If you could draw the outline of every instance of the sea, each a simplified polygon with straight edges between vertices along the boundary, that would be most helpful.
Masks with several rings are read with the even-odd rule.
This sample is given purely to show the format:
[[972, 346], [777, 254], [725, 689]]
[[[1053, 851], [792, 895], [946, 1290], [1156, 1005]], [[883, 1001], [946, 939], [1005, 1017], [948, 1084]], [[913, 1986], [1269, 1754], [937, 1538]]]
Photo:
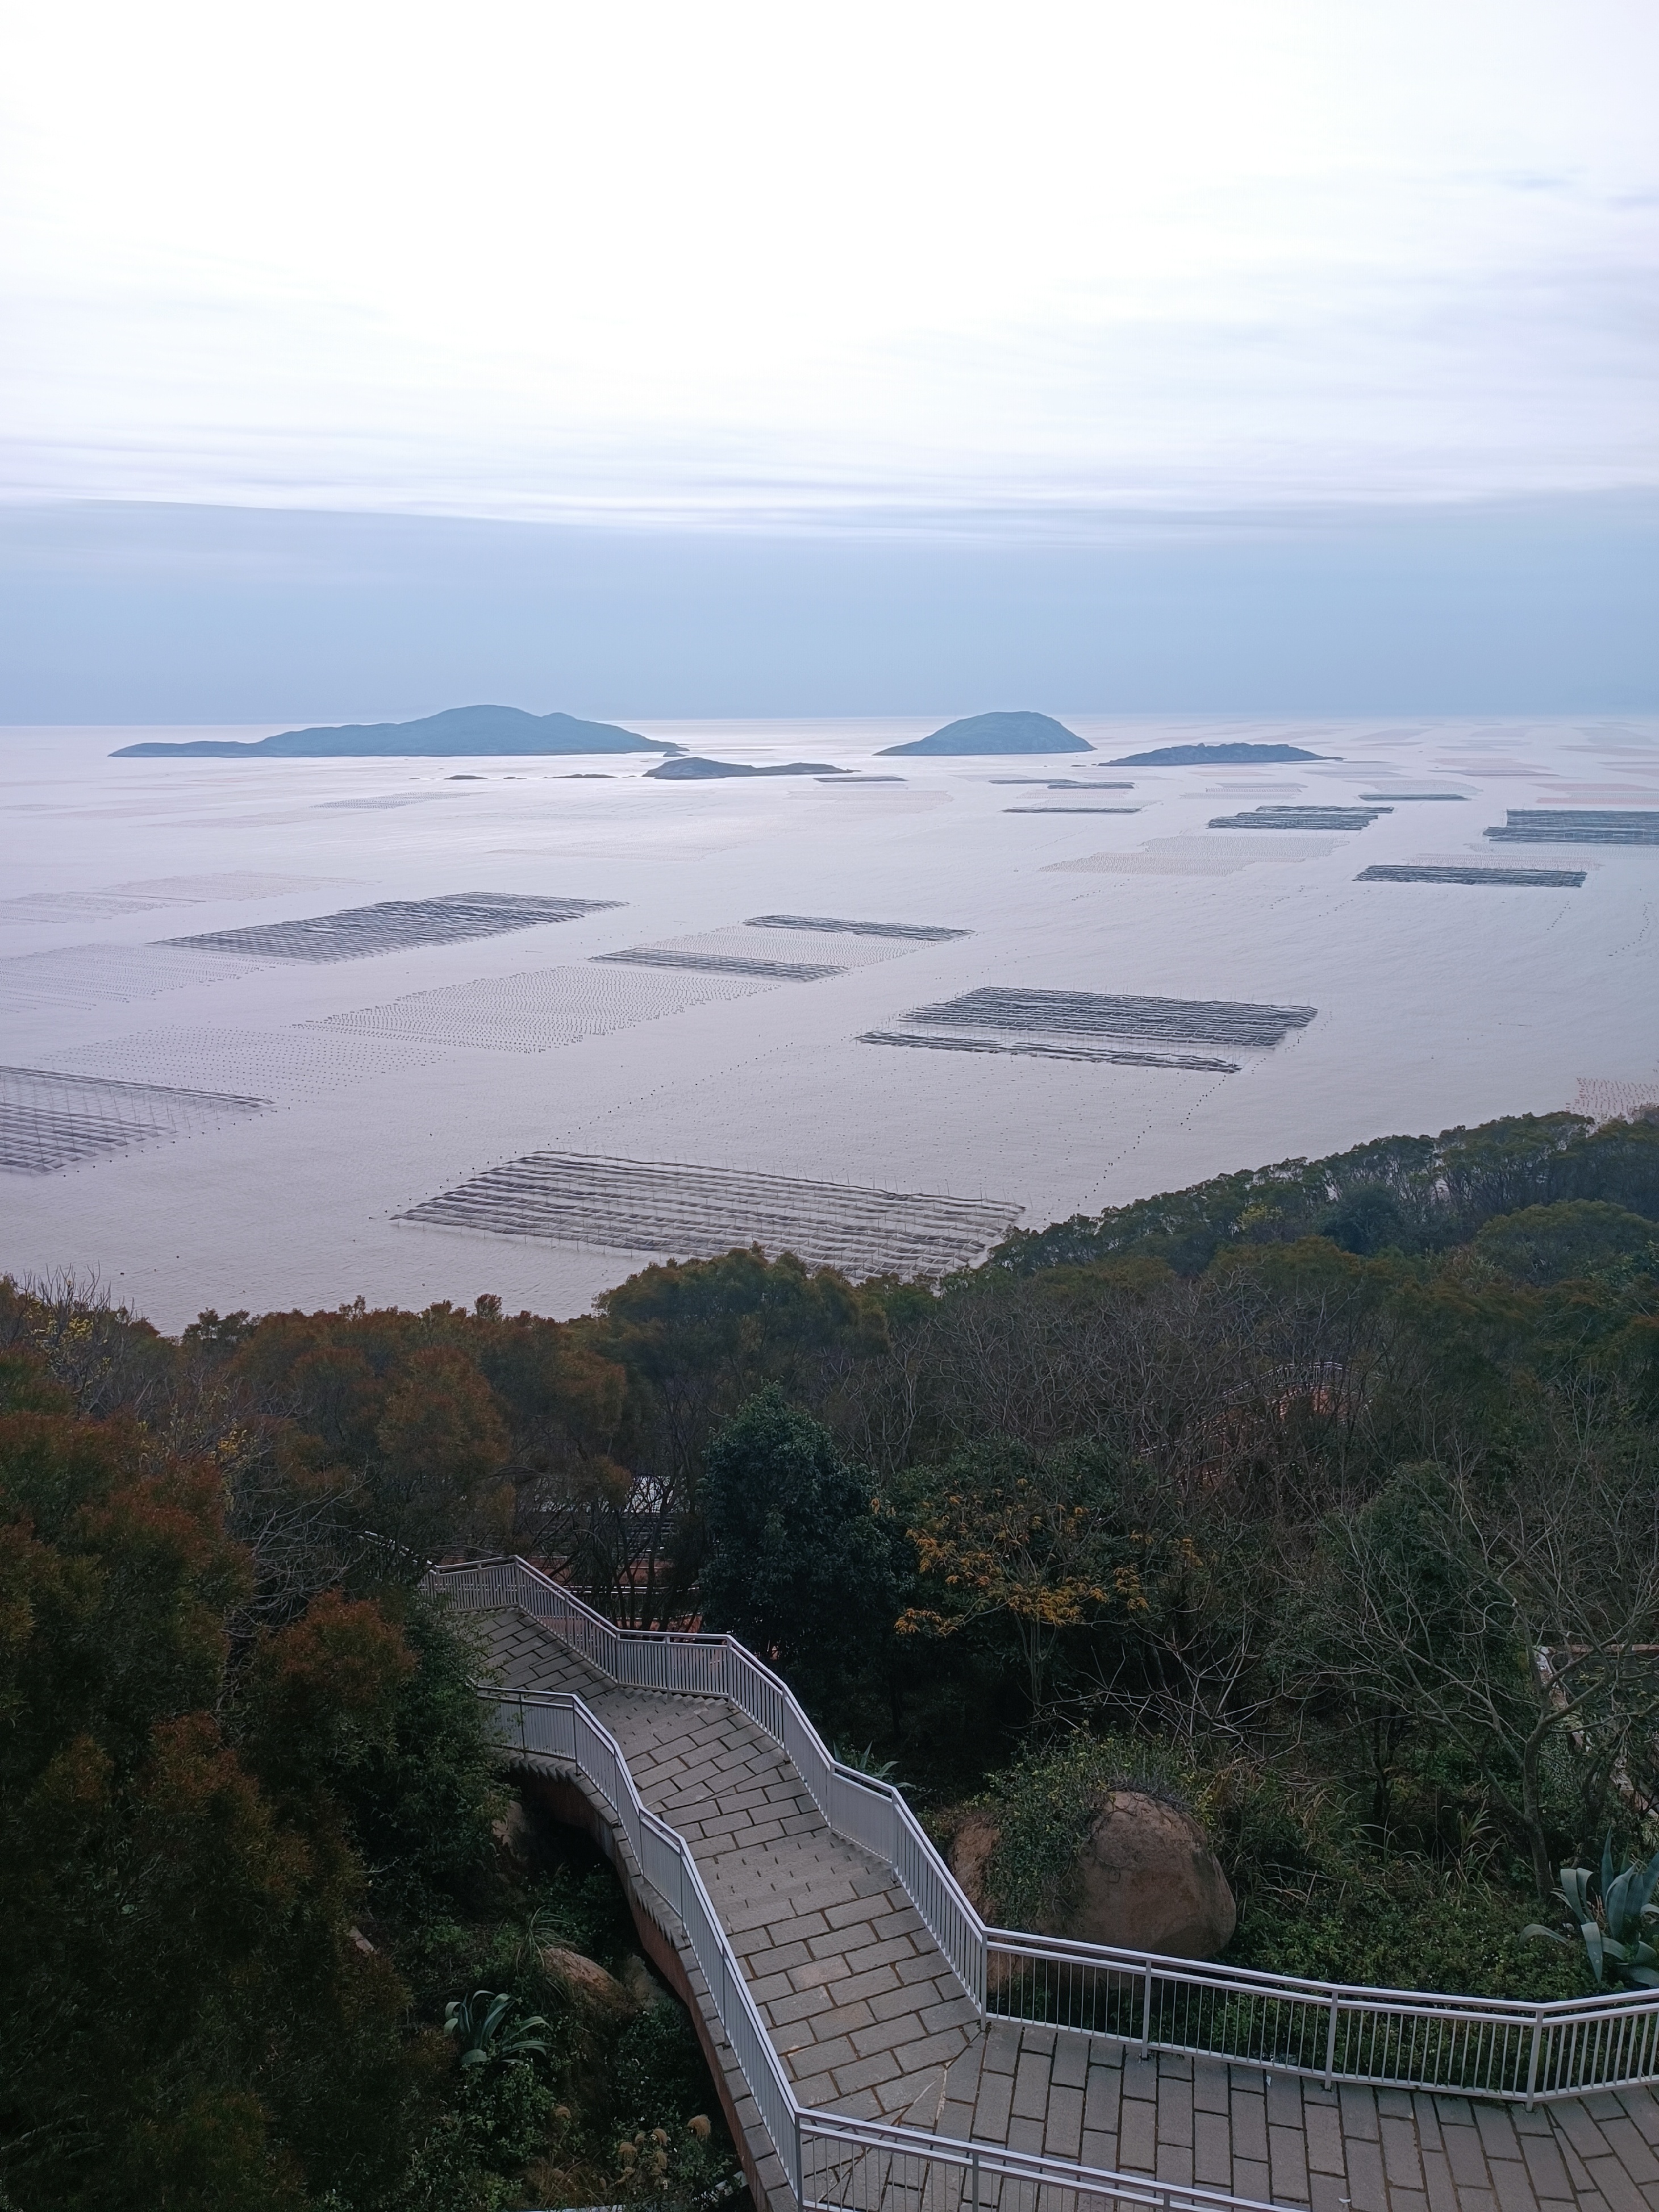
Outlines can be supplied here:
[[[198, 1313], [501, 1298], [505, 1308], [568, 1316], [653, 1262], [753, 1246], [860, 1275], [938, 1273], [976, 1262], [1000, 1237], [1236, 1169], [1511, 1115], [1571, 1109], [1601, 1118], [1659, 1100], [1659, 720], [1065, 718], [1091, 750], [1039, 757], [891, 755], [945, 718], [630, 723], [702, 757], [790, 775], [665, 780], [652, 755], [451, 759], [112, 758], [142, 738], [258, 738], [275, 727], [0, 730], [0, 1273], [94, 1285], [172, 1332]], [[1126, 757], [1192, 744], [1294, 747], [1304, 759], [1146, 765]]]

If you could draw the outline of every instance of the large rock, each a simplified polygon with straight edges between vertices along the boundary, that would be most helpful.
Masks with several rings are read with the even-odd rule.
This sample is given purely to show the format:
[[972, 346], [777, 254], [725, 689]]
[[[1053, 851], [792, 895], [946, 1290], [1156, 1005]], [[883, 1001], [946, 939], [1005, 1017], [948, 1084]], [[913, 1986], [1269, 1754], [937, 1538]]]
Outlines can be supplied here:
[[[1193, 1959], [1212, 1959], [1225, 1947], [1236, 1927], [1237, 1910], [1230, 1885], [1200, 1827], [1180, 1809], [1138, 1791], [1122, 1790], [1106, 1796], [1092, 1820], [1073, 1869], [1059, 1885], [1054, 1908], [1039, 1917], [1035, 1932], [1111, 1947]], [[949, 1852], [951, 1869], [975, 1907], [990, 1918], [988, 1872], [1000, 1830], [992, 1812], [975, 1808], [957, 1826]]]
[[501, 1818], [491, 1823], [499, 1869], [508, 1881], [517, 1881], [527, 1876], [532, 1869], [535, 1858], [533, 1826], [523, 1803], [515, 1797], [509, 1802]]
[[575, 1950], [547, 1944], [540, 1948], [540, 1961], [553, 1978], [568, 1990], [574, 2000], [584, 2011], [617, 2022], [634, 2016], [640, 2008], [630, 1990], [597, 1962]]
[[1001, 1827], [993, 1814], [984, 1808], [969, 1808], [959, 1820], [951, 1834], [947, 1854], [948, 1864], [965, 1893], [984, 1919], [994, 1923], [999, 1917], [999, 1907], [990, 1888], [990, 1862], [1000, 1839]]
[[1069, 1931], [1079, 1940], [1197, 1959], [1214, 1958], [1229, 1942], [1237, 1922], [1236, 1904], [1224, 1870], [1199, 1826], [1180, 1809], [1136, 1791], [1112, 1792], [1092, 1823], [1079, 1863], [1079, 1893]]
[[636, 2011], [644, 2013], [665, 1999], [665, 1991], [652, 1973], [644, 1958], [636, 1953], [629, 1953], [622, 1960], [617, 1978]]

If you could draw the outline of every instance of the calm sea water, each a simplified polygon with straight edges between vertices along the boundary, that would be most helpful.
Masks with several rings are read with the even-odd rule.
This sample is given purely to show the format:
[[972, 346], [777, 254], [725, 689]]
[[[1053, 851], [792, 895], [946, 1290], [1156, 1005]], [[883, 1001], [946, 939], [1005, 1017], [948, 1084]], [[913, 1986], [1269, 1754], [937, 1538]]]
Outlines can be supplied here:
[[[1481, 834], [1517, 808], [1659, 807], [1659, 722], [1167, 720], [1083, 718], [1071, 723], [1097, 750], [1047, 760], [881, 760], [880, 749], [934, 726], [926, 720], [637, 726], [730, 761], [817, 761], [854, 774], [691, 785], [649, 780], [641, 759], [190, 763], [111, 760], [139, 732], [0, 732], [0, 780], [11, 830], [0, 876], [0, 1120], [7, 1133], [3, 1268], [90, 1273], [169, 1328], [199, 1310], [474, 1297], [568, 1314], [652, 1257], [695, 1249], [720, 1228], [909, 1265], [931, 1236], [981, 1237], [989, 1218], [1040, 1224], [1241, 1165], [1578, 1101], [1606, 1112], [1659, 1093], [1659, 848], [1495, 845]], [[169, 942], [461, 891], [609, 902], [573, 919], [437, 945], [383, 929], [360, 957], [300, 960], [262, 940], [204, 949]], [[1316, 1010], [1270, 1045], [1014, 1027], [917, 1012], [985, 992], [1063, 992]], [[1321, 758], [1273, 767], [1109, 769], [1113, 757], [1175, 742], [1294, 743]], [[1573, 888], [1356, 880], [1368, 866], [1413, 864], [1582, 871]], [[1389, 806], [1363, 828], [1212, 829], [1211, 822], [1261, 807]], [[752, 928], [775, 915], [954, 930], [933, 939]], [[512, 1163], [559, 1155], [514, 1212]], [[477, 1201], [412, 1221], [410, 1209], [468, 1188]]]

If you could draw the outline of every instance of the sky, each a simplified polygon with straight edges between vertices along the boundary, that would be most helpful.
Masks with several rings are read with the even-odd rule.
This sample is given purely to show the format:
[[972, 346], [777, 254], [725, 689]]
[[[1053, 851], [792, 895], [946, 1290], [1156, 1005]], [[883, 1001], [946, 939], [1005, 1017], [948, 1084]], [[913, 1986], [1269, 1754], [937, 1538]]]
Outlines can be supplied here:
[[[1165, 557], [1180, 524], [1231, 545], [1242, 590], [1264, 534], [1373, 532], [1372, 570], [1406, 527], [1471, 544], [1521, 515], [1534, 595], [1570, 542], [1582, 577], [1629, 563], [1628, 517], [1658, 496], [1659, 10], [1643, 0], [1035, 0], [893, 5], [453, 4], [297, 0], [281, 9], [5, 0], [0, 115], [0, 490], [15, 547], [62, 502], [75, 502], [82, 553], [47, 562], [51, 627], [85, 625], [147, 515], [182, 597], [211, 586], [217, 555], [185, 579], [174, 507], [496, 522], [611, 533], [611, 547], [680, 548], [689, 579], [710, 533], [825, 549], [847, 541], [944, 577], [955, 547], [1082, 577], [1138, 544], [1176, 596], [1200, 586]], [[1565, 640], [1550, 680], [1570, 694], [1607, 667], [1605, 639]], [[33, 674], [0, 713], [74, 701]], [[368, 625], [362, 666], [373, 689], [393, 639]], [[459, 559], [462, 538], [433, 531], [430, 577]], [[1438, 587], [1480, 592], [1473, 567]]]

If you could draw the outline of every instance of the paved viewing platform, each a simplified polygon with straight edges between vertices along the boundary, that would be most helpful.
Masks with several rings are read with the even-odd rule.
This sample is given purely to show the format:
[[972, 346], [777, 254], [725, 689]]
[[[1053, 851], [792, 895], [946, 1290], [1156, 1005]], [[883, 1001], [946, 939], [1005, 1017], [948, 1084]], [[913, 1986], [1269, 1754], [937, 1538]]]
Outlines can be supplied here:
[[1647, 2089], [1596, 2094], [1534, 2108], [1447, 2095], [1337, 2086], [1224, 2061], [1141, 2055], [1132, 2044], [1009, 2020], [983, 2021], [888, 1865], [832, 1832], [779, 1745], [721, 1699], [618, 1687], [526, 1613], [501, 1611], [474, 1615], [503, 1688], [576, 1694], [617, 1740], [647, 1807], [684, 1837], [801, 2104], [1319, 2212], [1659, 2212], [1659, 2101]]

